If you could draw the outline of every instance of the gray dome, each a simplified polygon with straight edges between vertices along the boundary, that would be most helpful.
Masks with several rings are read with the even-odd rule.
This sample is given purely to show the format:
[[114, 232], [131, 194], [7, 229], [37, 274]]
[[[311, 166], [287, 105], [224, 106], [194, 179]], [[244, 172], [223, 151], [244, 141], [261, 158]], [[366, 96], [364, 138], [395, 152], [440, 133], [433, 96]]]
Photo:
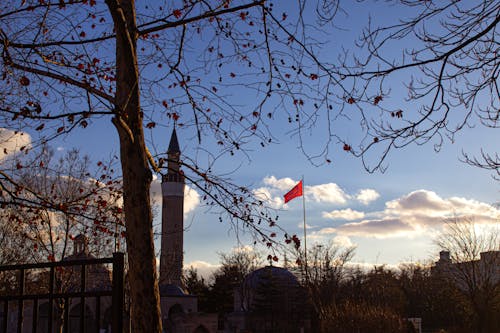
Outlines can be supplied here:
[[270, 280], [278, 286], [288, 288], [293, 287], [297, 287], [299, 284], [296, 276], [286, 269], [281, 267], [267, 266], [262, 268], [258, 269], [247, 275], [244, 281], [244, 288], [249, 289], [255, 290], [261, 283], [265, 283]]
[[172, 284], [167, 284], [165, 285], [160, 285], [159, 287], [160, 295], [163, 296], [185, 296], [186, 294], [184, 290], [180, 287], [176, 285]]
[[237, 289], [234, 300], [234, 307], [235, 311], [253, 311], [258, 310], [263, 303], [283, 304], [282, 311], [289, 311], [299, 300], [303, 299], [301, 292], [301, 288], [296, 276], [285, 268], [272, 266], [267, 266], [256, 270], [247, 275], [240, 288]]

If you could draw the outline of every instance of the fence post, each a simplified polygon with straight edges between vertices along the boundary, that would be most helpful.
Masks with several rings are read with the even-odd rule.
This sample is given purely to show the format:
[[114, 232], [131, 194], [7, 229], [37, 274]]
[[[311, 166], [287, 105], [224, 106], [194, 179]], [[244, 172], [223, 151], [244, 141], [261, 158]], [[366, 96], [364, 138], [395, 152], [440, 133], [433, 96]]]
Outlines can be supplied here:
[[8, 320], [9, 306], [8, 300], [4, 300], [3, 313], [3, 322], [2, 324], [3, 328], [1, 332], [3, 333], [7, 333], [8, 324]]
[[50, 333], [54, 330], [52, 330], [53, 324], [53, 312], [54, 296], [53, 298], [54, 291], [55, 271], [55, 270], [54, 266], [50, 266], [49, 288], [49, 298], [48, 307], [49, 305], [48, 312], [48, 330], [46, 330]]
[[24, 269], [20, 269], [19, 276], [19, 287], [18, 285], [19, 291], [19, 296], [21, 296], [21, 297], [18, 302], [18, 309], [17, 328], [17, 332], [20, 333], [22, 332], [23, 322], [24, 303], [23, 300], [22, 295], [23, 297], [24, 296], [25, 288], [25, 271]]
[[123, 319], [124, 297], [124, 254], [116, 252], [113, 255], [113, 261], [112, 294], [112, 333], [123, 333]]

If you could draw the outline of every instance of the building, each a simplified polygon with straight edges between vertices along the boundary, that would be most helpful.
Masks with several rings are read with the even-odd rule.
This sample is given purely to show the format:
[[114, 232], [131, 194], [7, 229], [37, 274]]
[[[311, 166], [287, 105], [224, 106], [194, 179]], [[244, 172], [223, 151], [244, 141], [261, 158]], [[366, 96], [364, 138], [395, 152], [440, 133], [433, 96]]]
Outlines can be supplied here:
[[187, 294], [184, 288], [182, 280], [183, 266], [183, 237], [184, 233], [183, 214], [185, 179], [180, 166], [180, 150], [175, 128], [172, 133], [168, 149], [168, 170], [162, 179], [162, 224], [159, 285], [163, 326], [165, 331], [175, 333], [215, 333], [217, 329], [217, 315], [198, 313], [197, 296]]
[[493, 285], [500, 283], [500, 251], [493, 251], [480, 252], [480, 259], [461, 262], [453, 262], [449, 251], [441, 251], [439, 254], [439, 259], [432, 268], [432, 272], [434, 275], [438, 274], [455, 282], [459, 288], [463, 289], [470, 288], [472, 283], [476, 286]]
[[[21, 332], [26, 333], [32, 332], [32, 328], [36, 326], [36, 332], [47, 333], [50, 318], [52, 328], [51, 332], [62, 332], [66, 325], [68, 332], [80, 332], [80, 318], [83, 312], [84, 322], [84, 333], [96, 332], [105, 333], [111, 332], [112, 296], [92, 297], [69, 297], [70, 294], [77, 294], [83, 290], [89, 292], [112, 291], [112, 272], [103, 264], [85, 265], [85, 279], [82, 281], [82, 265], [61, 266], [56, 268], [52, 279], [49, 270], [32, 269], [25, 271], [24, 292], [28, 294], [49, 295], [50, 281], [53, 280], [53, 294], [66, 296], [54, 297], [51, 312], [48, 296], [38, 297], [36, 303], [32, 300], [27, 300], [23, 302], [22, 328]], [[80, 234], [73, 239], [73, 253], [65, 258], [63, 262], [97, 259], [89, 253], [88, 240], [84, 235]], [[6, 327], [6, 332], [17, 332], [19, 302], [10, 302], [8, 312]], [[4, 303], [0, 311], [0, 323], [4, 324]]]
[[234, 290], [234, 311], [228, 314], [224, 332], [231, 333], [250, 332], [254, 333], [277, 332], [301, 333], [310, 332], [310, 322], [308, 316], [305, 291], [300, 285], [295, 275], [285, 268], [272, 266], [267, 266], [256, 270], [247, 275], [242, 284]]
[[447, 251], [441, 251], [439, 260], [436, 263], [431, 272], [436, 277], [443, 280], [458, 291], [466, 305], [469, 313], [467, 322], [471, 331], [484, 332], [500, 332], [500, 317], [498, 316], [500, 308], [500, 250], [489, 251], [481, 252], [479, 258], [474, 260], [462, 261], [452, 260], [453, 254]]

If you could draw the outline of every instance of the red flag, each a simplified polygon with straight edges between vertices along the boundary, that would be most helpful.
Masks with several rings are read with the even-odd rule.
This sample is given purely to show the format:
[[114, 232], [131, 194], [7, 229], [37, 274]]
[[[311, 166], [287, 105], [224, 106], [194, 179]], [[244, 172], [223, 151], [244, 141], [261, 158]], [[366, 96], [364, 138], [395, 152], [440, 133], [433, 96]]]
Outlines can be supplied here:
[[298, 184], [293, 187], [289, 192], [284, 195], [284, 202], [286, 203], [295, 198], [303, 195], [303, 192], [302, 179]]

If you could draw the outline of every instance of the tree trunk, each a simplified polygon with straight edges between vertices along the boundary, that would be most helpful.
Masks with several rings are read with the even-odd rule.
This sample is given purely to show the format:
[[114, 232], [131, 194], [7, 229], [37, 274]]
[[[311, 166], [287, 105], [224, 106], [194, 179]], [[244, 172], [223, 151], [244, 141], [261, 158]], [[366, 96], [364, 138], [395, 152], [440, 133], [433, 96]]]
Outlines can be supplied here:
[[131, 304], [131, 318], [132, 332], [162, 333], [160, 310], [160, 304], [154, 247], [152, 223], [153, 217], [150, 204], [150, 187], [152, 176], [146, 153], [140, 104], [139, 77], [136, 48], [137, 34], [134, 0], [105, 0], [113, 18], [116, 36], [116, 86], [115, 115], [113, 122], [118, 131], [120, 143], [120, 151], [123, 179], [123, 191], [129, 271], [129, 277]]
[[142, 145], [138, 143], [121, 143], [121, 156], [123, 172], [124, 203], [127, 234], [127, 242], [131, 304], [132, 332], [161, 332], [160, 307], [152, 227], [152, 214], [150, 206], [149, 196], [151, 173], [147, 166]]

